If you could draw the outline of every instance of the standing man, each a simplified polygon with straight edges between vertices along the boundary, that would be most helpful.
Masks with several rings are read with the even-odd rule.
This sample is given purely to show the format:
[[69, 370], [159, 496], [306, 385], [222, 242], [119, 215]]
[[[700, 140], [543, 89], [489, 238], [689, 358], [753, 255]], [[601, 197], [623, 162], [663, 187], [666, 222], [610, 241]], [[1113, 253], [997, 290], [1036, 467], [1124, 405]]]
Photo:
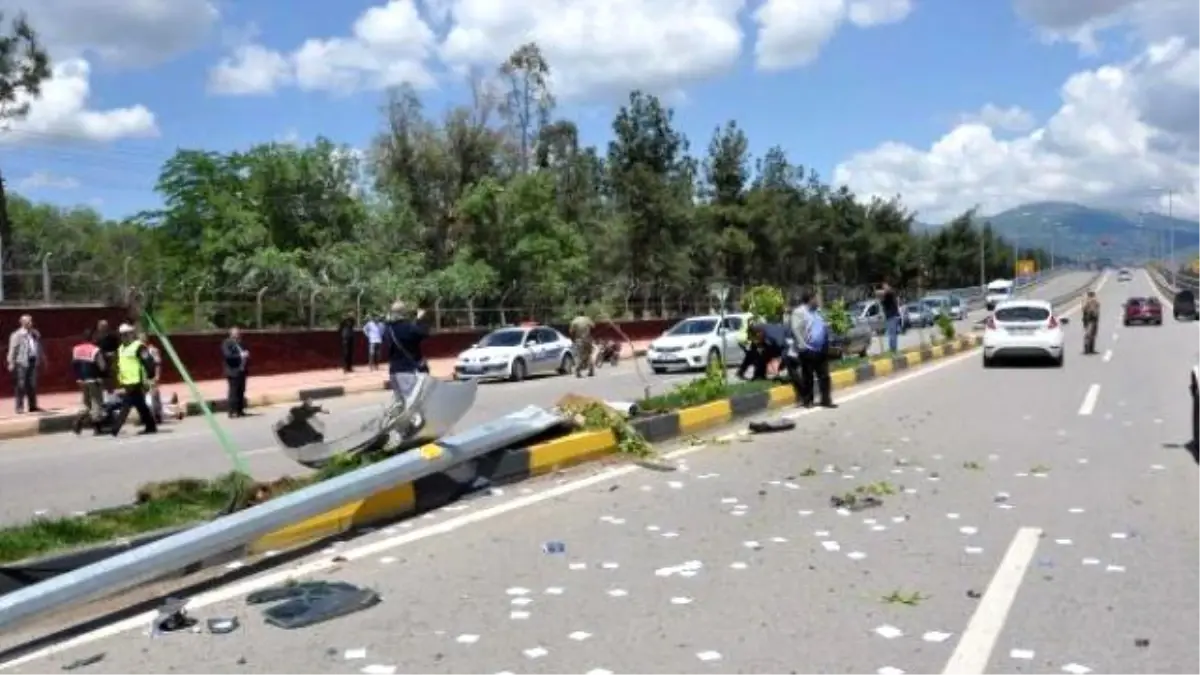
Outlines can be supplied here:
[[380, 357], [383, 329], [384, 327], [383, 322], [376, 317], [370, 317], [363, 327], [363, 330], [368, 342], [368, 364], [369, 370], [374, 371], [378, 370], [378, 362]]
[[878, 290], [877, 294], [885, 320], [885, 331], [887, 338], [888, 351], [894, 354], [898, 351], [898, 339], [901, 322], [901, 317], [899, 303], [895, 291], [885, 279]]
[[117, 383], [121, 393], [121, 404], [111, 432], [112, 436], [117, 437], [128, 416], [131, 409], [136, 409], [143, 429], [137, 433], [141, 435], [158, 433], [157, 425], [153, 415], [146, 404], [146, 395], [150, 384], [156, 376], [153, 359], [145, 345], [135, 338], [135, 328], [128, 324], [121, 324], [118, 329], [121, 345], [117, 353]]
[[342, 359], [344, 372], [349, 373], [353, 372], [353, 364], [356, 321], [353, 312], [347, 311], [339, 326], [339, 335], [341, 346]]
[[832, 408], [836, 407], [831, 398], [831, 379], [829, 371], [829, 325], [819, 310], [819, 300], [812, 293], [806, 293], [801, 307], [793, 313], [793, 330], [795, 334], [800, 365], [800, 383], [796, 388], [800, 404], [810, 408], [814, 403], [813, 383], [815, 378], [821, 407]]
[[569, 323], [569, 330], [570, 336], [574, 342], [574, 349], [576, 353], [575, 377], [581, 378], [586, 364], [589, 377], [594, 377], [595, 373], [594, 345], [592, 335], [594, 328], [594, 323], [591, 318], [584, 313], [580, 313]]
[[1093, 290], [1089, 290], [1082, 311], [1082, 318], [1085, 330], [1084, 345], [1084, 354], [1096, 354], [1095, 345], [1100, 317], [1100, 304]]
[[83, 332], [81, 341], [72, 348], [72, 371], [81, 394], [82, 407], [75, 421], [73, 430], [76, 435], [80, 434], [85, 424], [90, 423], [96, 435], [101, 433], [100, 424], [104, 416], [104, 393], [101, 380], [105, 364], [99, 347], [93, 343], [93, 330], [89, 328]]
[[94, 343], [100, 350], [103, 363], [101, 374], [103, 388], [107, 391], [113, 391], [115, 387], [115, 370], [117, 361], [116, 356], [121, 345], [118, 335], [111, 330], [109, 323], [101, 318], [97, 323], [94, 335]]
[[157, 424], [161, 424], [163, 420], [163, 404], [160, 390], [158, 386], [162, 368], [162, 358], [160, 349], [153, 344], [148, 334], [144, 332], [139, 332], [137, 338], [146, 348], [154, 364], [153, 375], [148, 381], [147, 402]]
[[222, 354], [225, 375], [228, 386], [227, 392], [228, 414], [230, 418], [246, 417], [246, 402], [245, 398], [248, 373], [248, 367], [249, 351], [243, 348], [240, 330], [237, 326], [230, 328], [229, 336], [222, 344]]
[[[414, 318], [410, 318], [406, 305], [398, 300], [391, 307], [391, 320], [384, 331], [388, 344], [389, 376], [394, 398], [403, 404], [405, 410], [411, 408], [417, 401], [429, 369], [422, 351], [422, 343], [430, 334], [429, 328], [424, 322], [425, 310], [419, 308]], [[414, 417], [406, 435], [411, 435], [423, 425], [423, 420], [419, 415]]]
[[811, 305], [814, 301], [814, 295], [806, 290], [801, 296], [799, 305], [792, 311], [789, 323], [792, 335], [794, 354], [788, 359], [789, 373], [798, 404], [805, 407], [811, 406], [813, 398], [813, 382], [811, 371], [805, 379], [805, 371], [803, 366], [807, 358], [806, 352], [808, 348], [804, 338], [808, 335], [812, 312]]
[[31, 315], [26, 314], [19, 317], [19, 327], [10, 334], [7, 353], [7, 367], [14, 380], [16, 414], [25, 413], [25, 404], [28, 400], [28, 411], [34, 413], [43, 411], [37, 406], [37, 373], [39, 365], [44, 365], [43, 351], [40, 334], [34, 326]]

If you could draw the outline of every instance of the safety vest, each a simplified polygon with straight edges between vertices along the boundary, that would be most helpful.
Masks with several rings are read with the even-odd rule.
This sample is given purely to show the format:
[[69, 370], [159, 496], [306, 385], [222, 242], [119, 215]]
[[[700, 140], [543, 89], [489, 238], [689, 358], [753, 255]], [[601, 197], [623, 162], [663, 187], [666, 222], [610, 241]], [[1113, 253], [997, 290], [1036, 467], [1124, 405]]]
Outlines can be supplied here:
[[134, 386], [142, 383], [144, 379], [143, 366], [139, 353], [142, 347], [142, 343], [135, 340], [120, 347], [118, 353], [118, 383], [122, 386]]

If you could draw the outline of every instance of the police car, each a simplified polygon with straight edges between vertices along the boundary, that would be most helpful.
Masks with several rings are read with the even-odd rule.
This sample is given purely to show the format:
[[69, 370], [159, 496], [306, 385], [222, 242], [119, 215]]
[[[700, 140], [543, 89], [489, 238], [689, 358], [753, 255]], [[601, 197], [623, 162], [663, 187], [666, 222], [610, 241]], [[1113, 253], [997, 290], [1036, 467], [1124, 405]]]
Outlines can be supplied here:
[[478, 342], [458, 355], [454, 370], [454, 379], [507, 379], [513, 381], [520, 381], [531, 375], [555, 373], [565, 374], [574, 370], [576, 359], [572, 341], [554, 328], [540, 325], [499, 328], [486, 335]]

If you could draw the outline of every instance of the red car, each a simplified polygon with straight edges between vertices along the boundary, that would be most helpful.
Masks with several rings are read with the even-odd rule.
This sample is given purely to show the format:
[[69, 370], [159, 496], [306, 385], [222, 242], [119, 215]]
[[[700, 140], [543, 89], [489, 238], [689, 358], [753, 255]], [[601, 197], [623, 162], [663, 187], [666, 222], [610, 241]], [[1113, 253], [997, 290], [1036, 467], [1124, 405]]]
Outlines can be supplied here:
[[1162, 306], [1157, 298], [1149, 297], [1130, 297], [1125, 304], [1124, 325], [1129, 326], [1134, 323], [1162, 325]]

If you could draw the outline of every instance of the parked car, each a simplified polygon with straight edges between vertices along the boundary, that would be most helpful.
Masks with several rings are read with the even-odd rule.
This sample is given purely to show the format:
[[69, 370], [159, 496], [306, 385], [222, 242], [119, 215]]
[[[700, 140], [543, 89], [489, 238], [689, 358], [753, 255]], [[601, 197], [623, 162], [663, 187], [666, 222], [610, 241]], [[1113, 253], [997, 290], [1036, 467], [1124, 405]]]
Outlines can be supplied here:
[[956, 296], [948, 295], [930, 295], [920, 301], [930, 310], [935, 319], [939, 314], [946, 314], [953, 320], [960, 320], [965, 317], [965, 307], [961, 299]]
[[1196, 301], [1194, 293], [1191, 290], [1185, 289], [1176, 293], [1173, 302], [1173, 315], [1175, 320], [1188, 319], [1198, 319], [1200, 317], [1197, 313]]
[[1162, 307], [1158, 299], [1153, 297], [1131, 297], [1124, 303], [1124, 325], [1129, 326], [1135, 323], [1158, 325], [1162, 325]]
[[933, 314], [929, 307], [920, 302], [912, 302], [905, 305], [902, 312], [906, 325], [913, 327], [922, 328], [932, 326], [934, 322]]
[[873, 333], [878, 334], [884, 333], [886, 327], [881, 305], [879, 301], [875, 300], [865, 300], [856, 303], [848, 309], [850, 316], [856, 322], [861, 322], [869, 326]]
[[830, 338], [830, 355], [834, 358], [844, 358], [852, 356], [866, 357], [876, 332], [867, 321], [853, 320], [849, 330], [845, 335], [839, 336], [835, 335]]
[[1062, 327], [1068, 320], [1056, 317], [1049, 302], [1035, 299], [1018, 299], [1001, 302], [986, 320], [983, 341], [983, 364], [985, 368], [994, 366], [999, 359], [1035, 358], [1051, 360], [1055, 366], [1061, 367], [1064, 362], [1064, 332]]
[[655, 373], [661, 374], [673, 369], [693, 370], [704, 369], [721, 360], [728, 366], [739, 365], [744, 357], [744, 351], [738, 343], [738, 335], [745, 327], [751, 317], [747, 312], [723, 316], [713, 315], [690, 317], [678, 322], [649, 345], [646, 358]]
[[530, 375], [554, 373], [565, 374], [573, 371], [576, 360], [572, 341], [554, 328], [538, 325], [502, 328], [488, 333], [480, 341], [458, 355], [454, 372], [455, 379], [507, 379], [520, 382]]

